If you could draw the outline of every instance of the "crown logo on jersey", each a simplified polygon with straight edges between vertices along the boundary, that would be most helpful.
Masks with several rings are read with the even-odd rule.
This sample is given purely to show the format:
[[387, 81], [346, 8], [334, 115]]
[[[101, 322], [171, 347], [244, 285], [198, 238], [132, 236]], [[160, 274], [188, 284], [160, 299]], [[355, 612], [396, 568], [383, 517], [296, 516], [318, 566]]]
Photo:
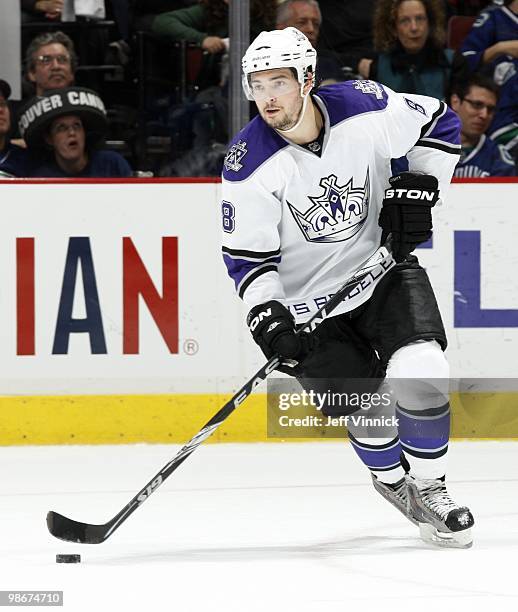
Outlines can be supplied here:
[[286, 202], [307, 241], [320, 243], [327, 242], [338, 242], [348, 240], [360, 231], [367, 217], [369, 204], [370, 190], [369, 171], [367, 171], [364, 187], [354, 187], [352, 178], [343, 186], [338, 185], [337, 176], [333, 174], [321, 179], [319, 184], [325, 192], [318, 196], [308, 196], [314, 205], [304, 213], [300, 212], [290, 202]]
[[242, 160], [247, 153], [246, 142], [239, 141], [231, 146], [227, 154], [224, 161], [224, 165], [227, 170], [231, 170], [237, 172], [243, 167]]
[[354, 88], [360, 91], [365, 94], [371, 94], [375, 95], [378, 100], [383, 99], [383, 91], [379, 84], [374, 81], [368, 80], [354, 80]]

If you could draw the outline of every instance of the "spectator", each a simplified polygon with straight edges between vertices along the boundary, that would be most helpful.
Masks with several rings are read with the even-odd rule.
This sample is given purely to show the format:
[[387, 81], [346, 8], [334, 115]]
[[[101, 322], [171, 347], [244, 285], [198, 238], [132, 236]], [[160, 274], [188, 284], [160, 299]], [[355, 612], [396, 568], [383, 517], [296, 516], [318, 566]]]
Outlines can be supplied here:
[[43, 177], [79, 178], [84, 177], [131, 177], [131, 170], [125, 159], [116, 152], [98, 149], [107, 128], [106, 112], [103, 102], [96, 93], [85, 88], [72, 87], [47, 92], [44, 96], [36, 97], [27, 105], [20, 116], [19, 128], [27, 143], [29, 150], [34, 152], [34, 156], [43, 153], [43, 160], [34, 170], [32, 176]]
[[156, 16], [162, 13], [165, 13], [184, 8], [198, 3], [198, 0], [133, 0], [134, 28], [139, 30], [150, 31], [152, 28], [152, 24]]
[[489, 126], [494, 115], [498, 98], [498, 87], [489, 77], [477, 74], [472, 74], [467, 81], [454, 85], [450, 101], [451, 108], [456, 111], [461, 120], [461, 157], [454, 173], [454, 177], [515, 176], [516, 169], [513, 161], [503, 147], [498, 145], [488, 138], [485, 133]]
[[287, 27], [294, 27], [305, 34], [315, 49], [317, 47], [322, 18], [318, 2], [317, 0], [286, 0], [278, 5], [277, 12], [276, 23], [277, 29], [284, 29]]
[[467, 72], [467, 65], [462, 55], [455, 56], [452, 50], [444, 50], [445, 35], [444, 22], [444, 13], [441, 0], [379, 0], [374, 19], [374, 37], [375, 47], [380, 53], [376, 60], [370, 66], [369, 77], [386, 85], [398, 92], [404, 92], [431, 96], [443, 100], [447, 97], [451, 81], [461, 79]]
[[360, 75], [366, 79], [368, 75], [368, 68], [371, 61], [375, 56], [372, 38], [372, 18], [377, 0], [318, 0], [323, 18], [320, 35], [320, 46], [319, 53], [323, 50], [337, 53], [341, 65], [344, 71], [353, 75]]
[[55, 21], [60, 19], [64, 4], [64, 0], [20, 0], [20, 5], [22, 13], [22, 23], [33, 21], [38, 21], [44, 19]]
[[30, 169], [29, 155], [25, 149], [10, 142], [11, 124], [11, 115], [8, 100], [11, 94], [11, 89], [9, 84], [5, 81], [0, 79], [0, 177], [23, 177], [28, 176]]
[[322, 19], [318, 1], [316, 0], [285, 0], [277, 7], [276, 25], [277, 29], [284, 29], [287, 27], [295, 27], [306, 35], [314, 48], [318, 50], [317, 77], [321, 85], [323, 85], [344, 80], [344, 75], [342, 71], [338, 56], [335, 52], [320, 49], [319, 44], [319, 36]]
[[[175, 42], [183, 40], [200, 44], [206, 52], [198, 80], [199, 92], [194, 101], [199, 110], [192, 110], [190, 118], [186, 110], [184, 115], [186, 124], [192, 125], [193, 139], [193, 149], [200, 149], [197, 154], [202, 155], [206, 154], [215, 142], [227, 142], [228, 104], [226, 83], [221, 72], [221, 60], [228, 47], [228, 0], [201, 0], [200, 3], [186, 8], [159, 15], [153, 21], [153, 32], [165, 40]], [[251, 22], [251, 37], [255, 38], [261, 31], [274, 29], [277, 0], [250, 0]]]
[[[164, 39], [173, 42], [185, 41], [198, 43], [208, 54], [213, 55], [224, 53], [228, 47], [228, 0], [201, 0], [200, 3], [186, 8], [161, 14], [154, 19], [152, 26], [152, 31]], [[272, 29], [275, 21], [276, 0], [251, 0], [250, 6], [251, 16], [251, 38], [255, 38], [262, 30]]]
[[28, 80], [34, 85], [35, 95], [40, 96], [47, 90], [68, 87], [74, 83], [74, 77], [77, 66], [77, 58], [72, 40], [61, 31], [40, 34], [32, 40], [26, 52], [26, 72]]
[[500, 97], [496, 113], [489, 129], [489, 133], [492, 139], [501, 144], [516, 158], [518, 157], [518, 0], [506, 1], [506, 6], [489, 9], [481, 13], [460, 49], [473, 71], [482, 71], [488, 73], [500, 87]]

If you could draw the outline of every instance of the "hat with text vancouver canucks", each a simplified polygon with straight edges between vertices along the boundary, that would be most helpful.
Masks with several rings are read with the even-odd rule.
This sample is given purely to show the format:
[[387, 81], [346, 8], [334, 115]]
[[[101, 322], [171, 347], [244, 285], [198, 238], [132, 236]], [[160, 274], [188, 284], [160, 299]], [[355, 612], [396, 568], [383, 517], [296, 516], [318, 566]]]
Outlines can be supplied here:
[[46, 137], [54, 120], [59, 117], [72, 115], [77, 116], [81, 119], [85, 131], [87, 146], [94, 146], [102, 140], [106, 132], [107, 126], [106, 110], [103, 102], [96, 92], [89, 89], [77, 87], [66, 88], [46, 91], [44, 95], [34, 97], [21, 109], [18, 122], [20, 133], [26, 142], [29, 148], [43, 148], [47, 146]]

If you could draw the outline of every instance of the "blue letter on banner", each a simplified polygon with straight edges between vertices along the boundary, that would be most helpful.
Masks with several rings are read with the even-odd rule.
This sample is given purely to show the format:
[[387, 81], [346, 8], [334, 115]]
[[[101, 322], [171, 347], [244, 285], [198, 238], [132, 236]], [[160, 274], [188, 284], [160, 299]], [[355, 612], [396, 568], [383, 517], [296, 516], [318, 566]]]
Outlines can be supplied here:
[[[107, 352], [93, 262], [89, 237], [70, 237], [66, 260], [53, 348], [52, 354], [67, 354], [70, 334], [75, 333], [88, 333], [90, 337], [91, 353], [96, 354], [103, 354]], [[72, 315], [78, 265], [81, 265], [86, 315], [85, 319], [74, 319]]]
[[454, 327], [488, 328], [495, 327], [505, 328], [512, 327], [518, 327], [518, 309], [481, 309], [481, 243], [479, 231], [454, 231], [455, 256], [454, 291]]

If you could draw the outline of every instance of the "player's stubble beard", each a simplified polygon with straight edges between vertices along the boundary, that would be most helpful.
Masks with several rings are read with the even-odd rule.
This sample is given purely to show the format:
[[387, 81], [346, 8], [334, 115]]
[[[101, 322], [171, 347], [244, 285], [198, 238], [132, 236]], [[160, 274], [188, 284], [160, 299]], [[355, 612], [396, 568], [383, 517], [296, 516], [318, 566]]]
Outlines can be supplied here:
[[[288, 130], [297, 124], [303, 107], [303, 99], [299, 97], [297, 107], [288, 113], [285, 109], [281, 110], [277, 116], [271, 118], [266, 115], [266, 111], [269, 107], [268, 106], [264, 108], [261, 114], [266, 123], [273, 129], [282, 130]], [[270, 108], [278, 108], [277, 106], [272, 104]]]

